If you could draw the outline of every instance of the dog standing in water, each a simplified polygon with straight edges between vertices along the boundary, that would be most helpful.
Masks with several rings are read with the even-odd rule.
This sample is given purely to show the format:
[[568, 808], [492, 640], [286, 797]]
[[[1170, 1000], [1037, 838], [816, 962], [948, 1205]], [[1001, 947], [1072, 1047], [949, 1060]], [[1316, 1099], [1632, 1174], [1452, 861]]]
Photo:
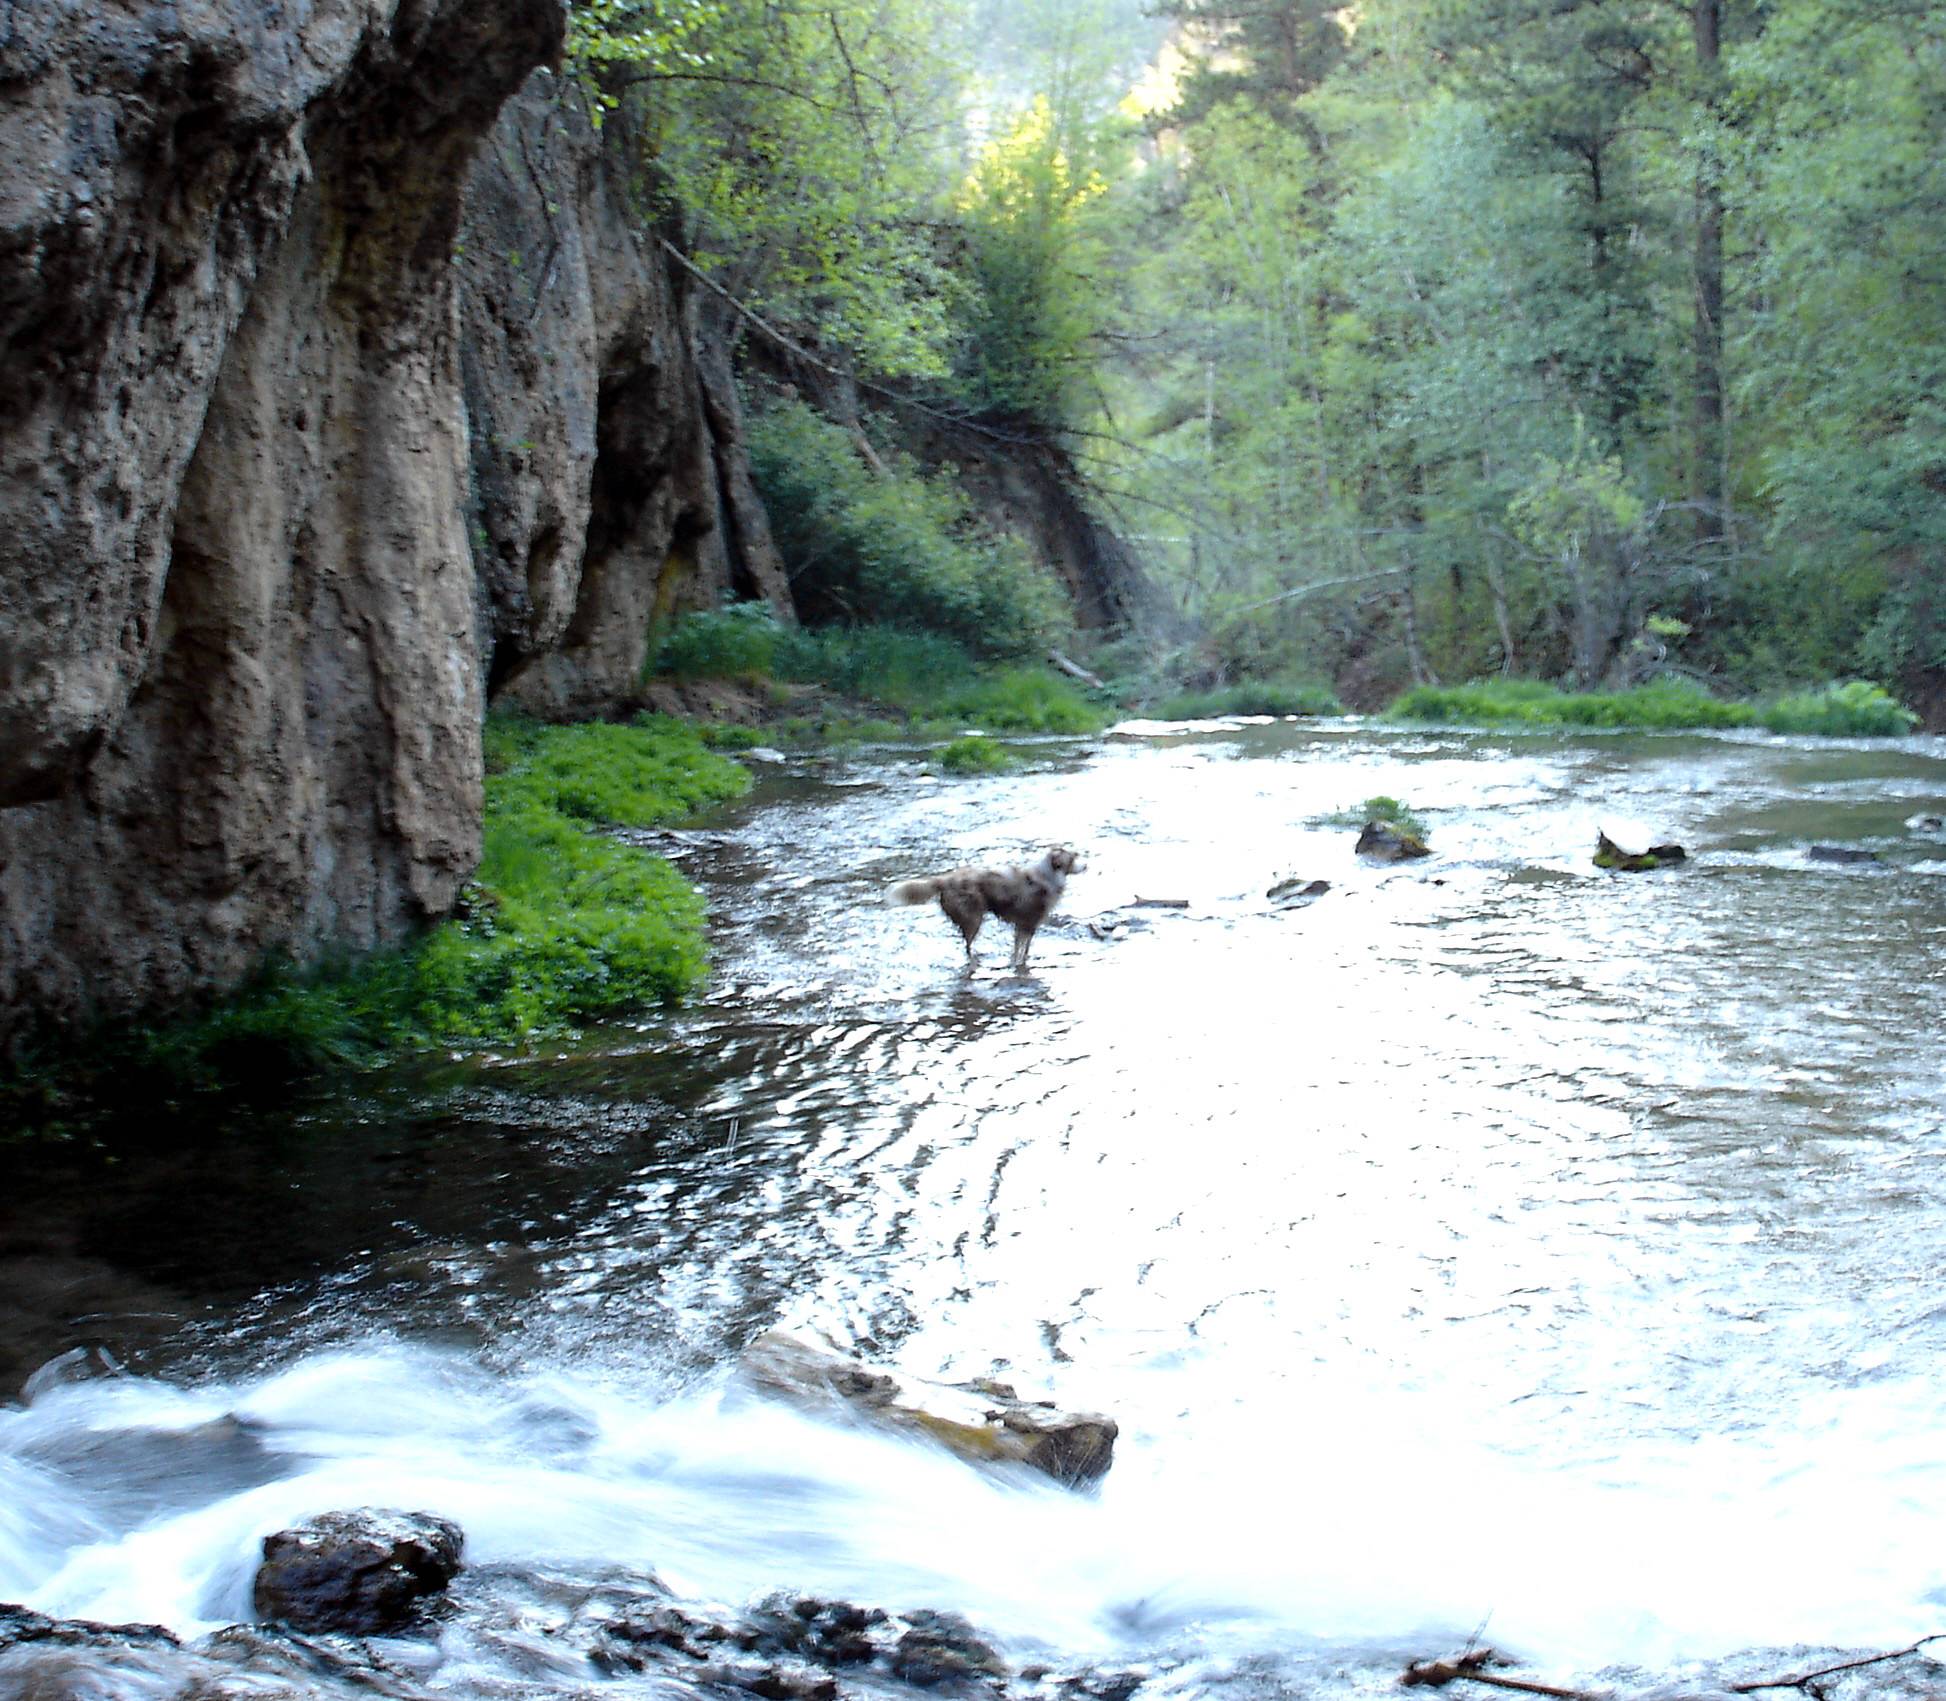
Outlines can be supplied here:
[[938, 876], [904, 880], [889, 887], [886, 900], [893, 905], [923, 904], [934, 899], [962, 933], [971, 965], [975, 938], [989, 913], [1015, 929], [1012, 968], [1023, 972], [1034, 935], [1063, 893], [1067, 876], [1084, 868], [1075, 850], [1056, 846], [1029, 866], [1000, 869], [967, 867]]

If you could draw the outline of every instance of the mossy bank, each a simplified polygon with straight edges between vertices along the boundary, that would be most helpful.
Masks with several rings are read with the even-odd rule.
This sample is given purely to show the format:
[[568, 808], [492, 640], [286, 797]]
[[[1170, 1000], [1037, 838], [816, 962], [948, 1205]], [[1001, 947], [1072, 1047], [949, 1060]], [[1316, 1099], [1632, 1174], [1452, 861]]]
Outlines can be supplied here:
[[669, 717], [646, 716], [628, 723], [555, 727], [496, 716], [486, 726], [487, 781], [482, 859], [455, 915], [404, 949], [302, 969], [271, 963], [240, 992], [160, 1025], [106, 1025], [80, 1040], [25, 1047], [0, 1085], [0, 1120], [23, 1133], [74, 1130], [109, 1100], [282, 1080], [319, 1068], [369, 1066], [434, 1046], [523, 1043], [680, 1001], [698, 988], [707, 974], [703, 898], [668, 861], [618, 836], [614, 830], [662, 825], [745, 793], [751, 781], [743, 767], [708, 748], [696, 728]]

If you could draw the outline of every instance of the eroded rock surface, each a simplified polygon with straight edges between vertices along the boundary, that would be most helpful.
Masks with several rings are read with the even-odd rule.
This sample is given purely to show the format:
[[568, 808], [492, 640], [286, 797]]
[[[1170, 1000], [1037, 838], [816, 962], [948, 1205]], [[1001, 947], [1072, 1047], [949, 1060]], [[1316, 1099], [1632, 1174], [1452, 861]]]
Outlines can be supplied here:
[[474, 578], [463, 510], [467, 460], [451, 258], [467, 162], [509, 94], [559, 46], [562, 0], [211, 0], [199, 6], [94, 7], [28, 0], [9, 8], [0, 95], [0, 940], [0, 1034], [29, 1010], [63, 1021], [147, 1007], [240, 979], [271, 953], [383, 944], [445, 908], [477, 857], [481, 779]]
[[410, 1622], [429, 1598], [442, 1592], [459, 1571], [463, 1537], [458, 1525], [430, 1514], [365, 1510], [324, 1514], [301, 1525], [266, 1537], [253, 1588], [253, 1606], [260, 1617], [306, 1632], [342, 1631], [357, 1634], [384, 1634]]

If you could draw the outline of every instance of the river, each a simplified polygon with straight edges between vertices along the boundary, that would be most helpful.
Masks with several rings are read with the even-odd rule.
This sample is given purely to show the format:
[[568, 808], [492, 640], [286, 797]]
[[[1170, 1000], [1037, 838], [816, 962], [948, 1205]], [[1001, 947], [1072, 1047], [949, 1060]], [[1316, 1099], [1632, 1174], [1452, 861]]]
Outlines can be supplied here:
[[[561, 1590], [635, 1568], [694, 1598], [738, 1602], [775, 1589], [964, 1613], [1016, 1660], [1136, 1666], [1150, 1694], [1382, 1694], [1405, 1663], [1484, 1637], [1559, 1681], [1697, 1672], [1742, 1650], [1892, 1646], [1946, 1627], [1946, 1056], [1946, 841], [1908, 820], [1946, 811], [1946, 744], [1701, 735], [1494, 735], [1290, 721], [1148, 728], [1040, 746], [1018, 774], [940, 781], [909, 748], [757, 762], [755, 794], [667, 843], [711, 898], [717, 976], [704, 1003], [539, 1055], [441, 1060], [340, 1095], [245, 1107], [133, 1143], [112, 1165], [80, 1151], [20, 1154], [0, 1219], [0, 1270], [14, 1301], [0, 1356], [22, 1398], [0, 1409], [0, 1597], [61, 1617], [158, 1622], [192, 1636], [245, 1617], [261, 1536], [318, 1510], [404, 1504], [455, 1518], [496, 1594], [452, 1617], [412, 1668], [441, 1694], [625, 1693], [533, 1629]], [[758, 1398], [732, 1374], [741, 1347], [773, 1325], [825, 1336], [907, 1373], [952, 1380], [988, 1375], [1122, 1424], [1114, 1469], [1081, 1495]], [[885, 907], [889, 880], [1060, 841], [1088, 858], [1021, 977], [994, 927], [973, 973], [938, 910]], [[1377, 793], [1403, 798], [1428, 824], [1436, 856], [1399, 867], [1361, 866], [1340, 815]], [[1591, 867], [1597, 825], [1620, 819], [1690, 847], [1687, 865], [1634, 876]], [[1323, 897], [1281, 908], [1265, 892], [1290, 875], [1330, 882]], [[1812, 842], [1876, 850], [1870, 865], [1810, 861]], [[159, 1693], [103, 1672], [95, 1694]]]

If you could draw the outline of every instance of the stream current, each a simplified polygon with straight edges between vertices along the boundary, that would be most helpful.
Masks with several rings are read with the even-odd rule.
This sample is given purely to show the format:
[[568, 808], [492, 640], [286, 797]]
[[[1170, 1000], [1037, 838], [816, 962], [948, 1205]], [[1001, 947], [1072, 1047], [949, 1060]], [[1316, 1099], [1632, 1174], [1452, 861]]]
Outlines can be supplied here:
[[[455, 1696], [631, 1692], [544, 1643], [547, 1591], [637, 1568], [691, 1597], [737, 1602], [777, 1589], [964, 1613], [1016, 1660], [1147, 1662], [1153, 1693], [1344, 1696], [1388, 1691], [1403, 1663], [1485, 1637], [1553, 1674], [1669, 1673], [1747, 1648], [1891, 1646], [1946, 1627], [1946, 1055], [1946, 842], [1909, 821], [1946, 810], [1946, 745], [1690, 735], [1510, 737], [1278, 722], [1125, 729], [1102, 741], [1047, 744], [1014, 776], [936, 782], [909, 748], [756, 764], [756, 793], [689, 833], [657, 837], [711, 898], [717, 976], [704, 1003], [541, 1055], [454, 1059], [333, 1099], [257, 1108], [134, 1146], [111, 1166], [82, 1153], [29, 1153], [0, 1202], [0, 1370], [20, 1398], [0, 1408], [0, 1597], [60, 1617], [159, 1622], [186, 1636], [250, 1617], [250, 1575], [264, 1534], [334, 1507], [407, 1505], [458, 1520], [471, 1566], [504, 1580], [494, 1609], [463, 1610], [413, 1656], [424, 1681]], [[821, 1336], [916, 1377], [990, 1376], [1122, 1424], [1115, 1466], [1085, 1495], [759, 1398], [731, 1373], [741, 1347], [774, 1325]], [[974, 973], [937, 908], [887, 908], [887, 882], [967, 861], [1022, 861], [1059, 841], [1088, 858], [1019, 977], [991, 923]], [[1379, 793], [1409, 800], [1439, 853], [1416, 865], [1361, 866], [1338, 814]], [[1689, 846], [1687, 866], [1629, 877], [1592, 869], [1597, 825], [1620, 820]], [[1329, 881], [1322, 898], [1281, 909], [1265, 892], [1290, 875]], [[1876, 864], [1814, 863], [1813, 842], [1875, 850]]]

